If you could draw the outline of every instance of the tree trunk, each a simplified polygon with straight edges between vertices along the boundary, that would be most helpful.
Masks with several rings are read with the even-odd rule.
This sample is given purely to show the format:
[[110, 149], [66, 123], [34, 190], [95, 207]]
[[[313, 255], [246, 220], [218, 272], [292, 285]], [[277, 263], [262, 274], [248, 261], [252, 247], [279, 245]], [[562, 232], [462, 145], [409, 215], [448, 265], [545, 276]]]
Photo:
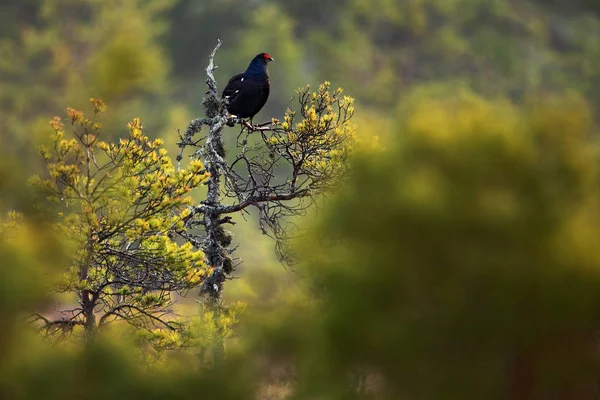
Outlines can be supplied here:
[[[225, 166], [225, 152], [222, 137], [223, 129], [227, 121], [228, 114], [218, 94], [216, 83], [213, 75], [214, 67], [213, 62], [215, 53], [221, 45], [220, 41], [210, 56], [207, 70], [209, 91], [203, 101], [207, 117], [211, 119], [209, 126], [209, 133], [204, 146], [204, 164], [206, 169], [210, 174], [207, 184], [208, 191], [206, 199], [203, 203], [203, 220], [206, 233], [206, 237], [203, 243], [203, 249], [208, 265], [213, 268], [211, 275], [205, 280], [200, 291], [200, 295], [205, 297], [206, 305], [216, 318], [220, 315], [222, 308], [222, 290], [226, 275], [224, 267], [224, 261], [226, 257], [225, 233], [220, 221], [220, 215], [217, 210], [221, 205], [221, 182], [222, 170]], [[217, 339], [212, 348], [213, 359], [215, 364], [222, 362], [225, 357], [224, 337], [218, 332]]]
[[[95, 336], [97, 326], [95, 312], [95, 307], [97, 299], [97, 295], [89, 290], [82, 290], [79, 294], [81, 301], [82, 311], [84, 318], [85, 339], [86, 343], [90, 343]], [[79, 272], [79, 283], [83, 282], [88, 279], [89, 271], [92, 266], [93, 258], [93, 241], [91, 233], [85, 248], [87, 252], [85, 262], [81, 267]]]
[[86, 290], [81, 293], [83, 314], [84, 316], [84, 323], [85, 335], [86, 343], [90, 343], [94, 339], [97, 328], [96, 317], [94, 309], [95, 308], [96, 296], [91, 292]]

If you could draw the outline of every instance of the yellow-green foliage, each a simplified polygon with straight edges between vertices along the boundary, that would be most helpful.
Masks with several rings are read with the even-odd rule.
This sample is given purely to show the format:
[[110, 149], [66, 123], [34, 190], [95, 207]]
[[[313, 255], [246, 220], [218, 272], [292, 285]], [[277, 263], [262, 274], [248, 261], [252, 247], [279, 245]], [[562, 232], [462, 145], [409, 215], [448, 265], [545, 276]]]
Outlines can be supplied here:
[[190, 326], [190, 333], [191, 339], [190, 344], [197, 353], [199, 364], [205, 366], [213, 365], [223, 360], [223, 355], [215, 354], [221, 347], [220, 346], [234, 335], [234, 329], [238, 323], [240, 318], [244, 311], [246, 306], [244, 302], [232, 302], [215, 309], [208, 307], [200, 307], [198, 314], [193, 319]]
[[279, 154], [288, 159], [293, 169], [292, 184], [295, 185], [299, 176], [309, 178], [310, 190], [321, 190], [334, 187], [341, 183], [340, 179], [347, 171], [347, 160], [353, 149], [355, 142], [354, 127], [349, 121], [354, 115], [354, 99], [348, 96], [342, 96], [342, 89], [330, 91], [330, 82], [323, 82], [316, 92], [310, 92], [310, 86], [297, 90], [298, 102], [305, 105], [299, 112], [301, 120], [297, 122], [297, 113], [289, 109], [285, 111], [284, 122], [274, 121], [276, 128], [272, 131], [272, 136], [265, 140], [270, 152]]
[[[306, 248], [313, 291], [324, 296], [313, 317], [295, 310], [286, 327], [288, 334], [274, 353], [283, 358], [290, 346], [303, 383], [299, 389], [308, 398], [350, 398], [362, 381], [349, 379], [357, 375], [380, 398], [461, 399], [514, 399], [528, 392], [532, 398], [551, 398], [556, 392], [569, 399], [596, 381], [595, 337], [600, 316], [600, 152], [593, 139], [590, 115], [585, 104], [576, 99], [543, 100], [521, 110], [504, 102], [490, 103], [471, 95], [459, 100], [422, 102], [405, 114], [388, 149], [364, 154], [354, 161], [350, 180], [319, 219], [310, 236], [315, 238]], [[316, 253], [316, 241], [324, 245], [324, 251]]]
[[140, 356], [133, 351], [137, 343], [127, 339], [99, 341], [84, 348], [70, 348], [64, 345], [52, 347], [26, 336], [22, 336], [13, 342], [16, 346], [2, 352], [0, 363], [0, 389], [4, 400], [36, 400], [41, 398], [52, 400], [71, 398], [76, 394], [91, 400], [113, 399], [126, 397], [133, 400], [152, 399], [166, 399], [183, 400], [195, 397], [200, 393], [206, 396], [227, 400], [250, 398], [253, 393], [254, 385], [250, 378], [252, 372], [251, 363], [229, 363], [226, 368], [216, 368], [212, 370], [200, 370], [183, 363], [182, 359], [175, 359], [170, 362], [152, 363], [146, 358]]
[[[170, 7], [174, 0], [158, 0], [144, 1], [136, 0], [120, 1], [110, 0], [106, 1], [90, 0], [96, 14], [97, 26], [91, 28], [96, 30], [88, 33], [94, 38], [104, 37], [88, 61], [88, 78], [97, 95], [109, 101], [118, 100], [132, 93], [155, 93], [166, 90], [165, 83], [169, 67], [165, 53], [155, 40], [167, 27], [156, 16]], [[146, 25], [150, 23], [151, 29]]]
[[[96, 116], [106, 108], [101, 100], [91, 99], [95, 116], [90, 120], [80, 111], [68, 109], [68, 120], [71, 126], [72, 138], [65, 138], [65, 128], [60, 117], [55, 117], [51, 122], [54, 133], [52, 147], [42, 146], [41, 151], [48, 168], [49, 178], [35, 177], [31, 180], [53, 204], [56, 214], [54, 230], [69, 240], [74, 252], [71, 266], [59, 290], [74, 291], [81, 297], [94, 292], [98, 297], [97, 309], [112, 316], [138, 322], [136, 314], [141, 312], [144, 317], [169, 305], [171, 300], [167, 292], [174, 291], [182, 292], [200, 284], [207, 271], [202, 251], [194, 251], [190, 243], [178, 244], [174, 236], [184, 229], [184, 220], [189, 213], [187, 206], [191, 204], [190, 191], [205, 182], [208, 176], [199, 160], [190, 162], [187, 170], [175, 170], [160, 139], [151, 140], [143, 134], [141, 121], [136, 118], [129, 125], [129, 136], [118, 143], [100, 141], [100, 126]], [[111, 321], [103, 317], [99, 324]], [[130, 310], [132, 314], [115, 310]]]
[[112, 107], [106, 120], [113, 132], [133, 115], [147, 115], [146, 123], [153, 126], [167, 122], [149, 118], [154, 115], [164, 115], [165, 109], [159, 114], [152, 114], [149, 110], [159, 97], [166, 94], [169, 63], [157, 41], [165, 27], [159, 15], [170, 7], [172, 0], [129, 0], [125, 1], [71, 0], [42, 0], [30, 9], [25, 6], [23, 12], [32, 13], [37, 23], [19, 23], [18, 35], [0, 38], [0, 116], [3, 122], [0, 126], [0, 132], [6, 139], [5, 148], [20, 149], [25, 155], [31, 143], [38, 143], [45, 135], [47, 113], [55, 113], [66, 104], [82, 108], [89, 97], [98, 96], [110, 102]]
[[4, 350], [3, 346], [7, 345], [11, 335], [15, 333], [12, 326], [19, 321], [18, 316], [25, 309], [39, 304], [39, 296], [35, 293], [45, 293], [52, 289], [52, 284], [57, 282], [55, 264], [64, 260], [62, 247], [56, 236], [51, 233], [44, 221], [25, 219], [23, 215], [12, 212], [0, 221], [0, 278], [4, 283], [3, 290], [0, 290], [0, 316], [3, 320], [6, 328], [0, 331], [0, 354]]
[[[285, 370], [278, 384], [289, 388], [295, 399], [329, 399], [376, 398], [462, 399], [575, 398], [596, 385], [598, 365], [595, 340], [600, 312], [600, 255], [597, 240], [600, 235], [600, 158], [587, 105], [578, 98], [547, 98], [520, 109], [504, 101], [489, 102], [465, 92], [450, 100], [419, 99], [401, 112], [394, 131], [384, 134], [385, 146], [356, 153], [349, 178], [311, 228], [310, 243], [304, 248], [308, 264], [297, 269], [309, 287], [304, 297], [294, 296], [294, 302], [278, 301], [274, 282], [269, 282], [258, 307], [248, 304], [248, 315], [259, 317], [245, 321], [236, 351], [228, 351], [226, 361], [210, 370], [195, 369], [211, 356], [200, 351], [201, 362], [171, 354], [149, 368], [129, 351], [136, 345], [124, 340], [120, 346], [99, 340], [84, 350], [74, 347], [49, 348], [26, 335], [7, 335], [4, 328], [0, 333], [0, 367], [0, 391], [5, 399], [35, 399], [42, 393], [51, 400], [82, 392], [90, 399], [120, 397], [185, 399], [201, 393], [214, 398], [256, 398], [257, 386], [267, 393], [275, 369]], [[38, 227], [34, 241], [23, 247], [0, 241], [0, 274], [10, 291], [8, 297], [0, 295], [0, 310], [11, 328], [22, 305], [33, 307], [42, 292], [35, 279], [19, 274], [39, 253], [47, 233]], [[220, 340], [237, 321], [242, 306], [237, 304], [221, 314], [203, 313], [186, 336], [149, 329], [142, 335], [159, 347], [176, 348], [188, 338], [201, 350]], [[165, 301], [153, 293], [133, 294], [139, 305]], [[131, 135], [143, 138], [138, 121], [131, 124]], [[71, 111], [72, 119], [80, 120], [79, 113]], [[267, 334], [256, 326], [265, 322]], [[83, 179], [72, 186], [85, 186]]]

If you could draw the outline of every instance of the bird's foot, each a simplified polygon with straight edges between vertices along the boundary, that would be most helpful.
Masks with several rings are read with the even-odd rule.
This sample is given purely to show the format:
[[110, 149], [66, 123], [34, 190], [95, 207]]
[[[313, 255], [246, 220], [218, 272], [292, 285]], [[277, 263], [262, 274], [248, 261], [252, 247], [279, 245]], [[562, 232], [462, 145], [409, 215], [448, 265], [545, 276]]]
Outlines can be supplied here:
[[239, 119], [237, 116], [232, 114], [228, 113], [226, 122], [224, 123], [228, 126], [231, 127], [235, 127]]
[[246, 121], [241, 121], [242, 129], [248, 129], [249, 132], [262, 131], [264, 131], [271, 130], [273, 126], [272, 120], [264, 123], [254, 125], [250, 119], [250, 122]]

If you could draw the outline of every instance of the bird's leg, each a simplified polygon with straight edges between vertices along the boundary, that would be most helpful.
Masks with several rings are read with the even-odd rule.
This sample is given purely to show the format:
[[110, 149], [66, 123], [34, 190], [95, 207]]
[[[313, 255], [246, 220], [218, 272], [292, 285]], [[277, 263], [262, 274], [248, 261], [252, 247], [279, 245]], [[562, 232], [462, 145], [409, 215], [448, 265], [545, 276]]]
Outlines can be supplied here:
[[246, 128], [248, 128], [249, 131], [253, 131], [254, 130], [254, 126], [250, 123], [248, 121], [244, 121], [242, 122], [243, 128], [241, 129]]
[[246, 127], [242, 122], [242, 127], [240, 132], [237, 137], [236, 142], [239, 146], [241, 144], [240, 142], [240, 138], [244, 132], [244, 131]]

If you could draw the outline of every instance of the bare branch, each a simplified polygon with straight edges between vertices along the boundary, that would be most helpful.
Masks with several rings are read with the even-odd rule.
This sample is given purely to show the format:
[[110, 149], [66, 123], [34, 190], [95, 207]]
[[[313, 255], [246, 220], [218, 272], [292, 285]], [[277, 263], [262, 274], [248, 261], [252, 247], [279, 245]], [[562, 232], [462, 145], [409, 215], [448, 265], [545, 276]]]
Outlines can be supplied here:
[[[308, 87], [297, 91], [298, 113], [287, 109], [283, 123], [275, 119], [256, 125], [230, 117], [226, 109], [226, 101], [220, 98], [214, 76], [214, 57], [221, 44], [219, 40], [206, 67], [208, 90], [203, 100], [206, 117], [192, 121], [180, 139], [178, 160], [182, 160], [185, 148], [193, 148], [190, 159], [201, 158], [209, 175], [206, 199], [199, 205], [189, 207], [189, 214], [185, 219], [186, 231], [179, 234], [187, 241], [204, 252], [207, 262], [212, 268], [212, 273], [202, 284], [200, 294], [206, 295], [218, 304], [221, 298], [223, 283], [235, 269], [230, 250], [231, 236], [222, 226], [226, 224], [235, 224], [233, 215], [239, 213], [244, 218], [252, 208], [256, 211], [261, 232], [275, 239], [277, 256], [285, 263], [291, 264], [293, 259], [286, 241], [296, 228], [291, 219], [305, 214], [309, 207], [315, 204], [318, 198], [339, 185], [347, 172], [347, 158], [351, 148], [352, 130], [348, 122], [353, 116], [352, 99], [341, 96], [341, 90], [330, 91], [329, 83], [322, 84], [314, 94]], [[242, 126], [233, 158], [227, 161], [223, 146], [222, 133], [225, 126], [234, 126], [238, 123]], [[209, 127], [209, 131], [203, 144], [192, 139], [204, 124]], [[191, 228], [199, 228], [204, 234], [191, 234]]]

